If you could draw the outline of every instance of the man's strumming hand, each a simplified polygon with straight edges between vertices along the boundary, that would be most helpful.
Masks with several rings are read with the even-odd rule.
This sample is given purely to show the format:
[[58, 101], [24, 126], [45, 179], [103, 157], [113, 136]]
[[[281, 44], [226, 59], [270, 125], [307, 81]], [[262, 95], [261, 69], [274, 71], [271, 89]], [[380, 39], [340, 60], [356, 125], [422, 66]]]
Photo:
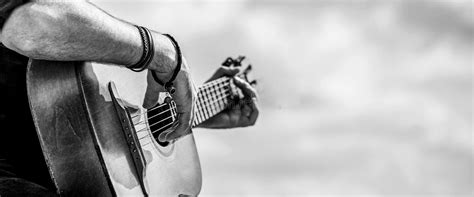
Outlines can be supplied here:
[[[172, 128], [160, 134], [159, 139], [161, 141], [171, 141], [191, 133], [191, 128], [194, 117], [194, 108], [196, 97], [196, 92], [194, 83], [190, 74], [188, 65], [183, 56], [180, 70], [173, 83], [175, 91], [172, 95], [173, 99], [177, 105], [178, 121]], [[154, 71], [161, 82], [165, 83], [170, 80], [177, 65], [177, 55], [174, 46], [168, 38], [158, 33], [152, 33], [156, 49], [154, 57], [151, 63], [148, 67], [150, 70]], [[166, 91], [163, 86], [161, 91]]]

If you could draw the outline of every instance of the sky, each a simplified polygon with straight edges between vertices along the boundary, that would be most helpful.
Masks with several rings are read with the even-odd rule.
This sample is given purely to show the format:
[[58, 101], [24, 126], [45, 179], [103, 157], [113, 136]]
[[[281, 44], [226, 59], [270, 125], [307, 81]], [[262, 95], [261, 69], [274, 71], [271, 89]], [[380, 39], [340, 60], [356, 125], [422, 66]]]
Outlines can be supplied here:
[[394, 196], [467, 196], [473, 193], [473, 140], [472, 129], [473, 32], [472, 1], [444, 0], [426, 0], [406, 1], [400, 0], [372, 1], [368, 0], [306, 1], [195, 0], [157, 1], [94, 0], [94, 3], [113, 15], [131, 22], [174, 35], [180, 43], [197, 85], [202, 84], [228, 56], [247, 55], [247, 63], [253, 64], [252, 76], [258, 80], [259, 102], [261, 110], [259, 120], [254, 127], [223, 130], [194, 129], [194, 133], [201, 161], [203, 180], [202, 196]]

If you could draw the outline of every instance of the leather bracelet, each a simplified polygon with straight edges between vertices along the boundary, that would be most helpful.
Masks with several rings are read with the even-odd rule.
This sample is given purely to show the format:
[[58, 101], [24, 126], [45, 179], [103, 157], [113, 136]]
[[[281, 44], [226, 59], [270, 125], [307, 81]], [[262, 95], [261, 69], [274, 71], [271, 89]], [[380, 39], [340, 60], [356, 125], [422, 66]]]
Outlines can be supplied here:
[[146, 69], [149, 65], [153, 58], [155, 52], [154, 49], [154, 45], [152, 36], [150, 32], [147, 28], [140, 26], [134, 26], [138, 29], [143, 45], [143, 51], [142, 55], [140, 59], [137, 63], [127, 67], [131, 70], [136, 72], [140, 72]]
[[177, 64], [175, 68], [172, 76], [169, 81], [163, 84], [157, 77], [155, 72], [152, 72], [152, 75], [155, 81], [161, 85], [164, 86], [167, 91], [171, 93], [174, 93], [175, 90], [173, 86], [173, 82], [176, 78], [178, 74], [181, 69], [182, 59], [182, 55], [181, 50], [176, 40], [171, 35], [167, 34], [162, 34], [167, 37], [168, 37], [171, 41], [175, 49], [177, 57]]

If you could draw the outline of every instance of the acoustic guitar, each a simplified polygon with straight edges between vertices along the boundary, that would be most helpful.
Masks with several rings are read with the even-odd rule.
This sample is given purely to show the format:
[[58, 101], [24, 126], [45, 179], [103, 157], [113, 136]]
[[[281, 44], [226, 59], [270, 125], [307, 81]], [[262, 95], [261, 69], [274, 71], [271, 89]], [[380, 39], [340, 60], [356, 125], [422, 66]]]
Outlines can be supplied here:
[[[158, 142], [158, 135], [171, 127], [176, 120], [176, 105], [169, 94], [161, 92], [150, 71], [132, 72], [122, 67], [83, 62], [60, 62], [36, 60], [30, 60], [27, 73], [27, 88], [30, 107], [37, 133], [49, 171], [58, 193], [62, 196], [196, 196], [200, 192], [202, 180], [201, 169], [193, 135], [189, 134], [171, 143]], [[199, 124], [229, 107], [240, 93], [233, 83], [233, 78], [223, 77], [207, 83], [198, 88], [198, 92], [193, 127]], [[228, 58], [222, 65], [229, 66], [240, 66], [243, 56], [236, 59]], [[247, 80], [247, 74], [250, 70], [251, 66], [238, 76]]]

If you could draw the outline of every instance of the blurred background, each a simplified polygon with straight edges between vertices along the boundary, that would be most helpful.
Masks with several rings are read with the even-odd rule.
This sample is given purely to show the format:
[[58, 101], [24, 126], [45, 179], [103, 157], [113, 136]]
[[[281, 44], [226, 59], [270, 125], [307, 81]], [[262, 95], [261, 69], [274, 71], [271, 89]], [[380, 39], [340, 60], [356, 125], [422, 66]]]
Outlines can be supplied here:
[[253, 76], [259, 81], [260, 105], [261, 111], [259, 120], [254, 127], [225, 130], [194, 129], [203, 171], [202, 196], [302, 196], [306, 195], [335, 196], [473, 196], [473, 97], [473, 2], [456, 0], [394, 0], [380, 1], [358, 0], [348, 1], [250, 0], [149, 0], [94, 0], [95, 3], [113, 15], [131, 22], [175, 35], [183, 49], [197, 84], [202, 84], [228, 56], [246, 55], [254, 67]]

